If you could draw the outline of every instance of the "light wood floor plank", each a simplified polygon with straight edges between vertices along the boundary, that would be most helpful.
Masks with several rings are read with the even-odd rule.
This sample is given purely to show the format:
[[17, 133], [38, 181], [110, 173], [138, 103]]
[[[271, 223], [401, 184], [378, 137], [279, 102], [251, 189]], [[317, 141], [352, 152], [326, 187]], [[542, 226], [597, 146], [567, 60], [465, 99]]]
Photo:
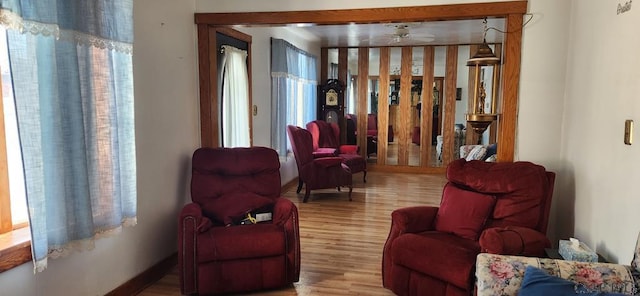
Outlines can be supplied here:
[[[301, 250], [301, 277], [299, 282], [289, 287], [277, 290], [256, 293], [252, 295], [394, 295], [390, 291], [382, 287], [381, 270], [382, 250], [389, 231], [391, 212], [398, 208], [417, 205], [439, 205], [443, 186], [446, 182], [443, 175], [430, 175], [372, 172], [367, 175], [367, 183], [363, 183], [360, 175], [354, 176], [353, 202], [348, 202], [347, 191], [325, 190], [312, 191], [308, 203], [302, 203], [302, 194], [297, 195], [294, 188], [283, 193], [284, 197], [294, 202], [299, 209], [299, 219]], [[180, 295], [178, 273], [174, 271], [143, 291], [138, 295], [149, 296]]]

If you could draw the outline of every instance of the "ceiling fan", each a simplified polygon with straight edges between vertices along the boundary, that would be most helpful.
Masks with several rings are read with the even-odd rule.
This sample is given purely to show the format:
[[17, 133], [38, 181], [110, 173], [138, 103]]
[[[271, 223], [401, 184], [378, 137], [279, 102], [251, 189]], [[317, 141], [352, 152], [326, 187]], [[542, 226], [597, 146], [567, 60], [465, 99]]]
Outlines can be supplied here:
[[408, 43], [410, 44], [427, 43], [435, 40], [435, 36], [426, 32], [420, 30], [421, 23], [400, 23], [396, 24], [385, 24], [385, 26], [393, 30], [392, 33], [385, 34], [383, 38], [387, 40], [387, 44], [393, 44]]

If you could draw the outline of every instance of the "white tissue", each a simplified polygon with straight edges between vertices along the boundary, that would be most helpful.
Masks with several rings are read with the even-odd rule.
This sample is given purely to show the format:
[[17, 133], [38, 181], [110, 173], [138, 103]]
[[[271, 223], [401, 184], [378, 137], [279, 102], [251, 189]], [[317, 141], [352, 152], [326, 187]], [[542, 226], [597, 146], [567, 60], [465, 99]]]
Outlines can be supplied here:
[[572, 248], [579, 251], [580, 249], [580, 241], [578, 239], [574, 238], [570, 238], [569, 241], [570, 239], [571, 246]]

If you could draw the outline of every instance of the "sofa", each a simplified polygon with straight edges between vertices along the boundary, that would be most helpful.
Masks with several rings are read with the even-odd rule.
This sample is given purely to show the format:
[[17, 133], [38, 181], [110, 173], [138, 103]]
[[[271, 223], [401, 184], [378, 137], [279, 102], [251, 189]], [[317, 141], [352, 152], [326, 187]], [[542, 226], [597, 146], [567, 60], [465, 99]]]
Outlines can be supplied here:
[[[557, 292], [564, 287], [574, 289], [577, 293], [598, 292], [621, 293], [625, 295], [638, 295], [640, 288], [640, 235], [636, 244], [634, 257], [630, 265], [626, 265], [607, 263], [571, 261], [556, 259], [501, 255], [482, 253], [477, 255], [476, 266], [476, 288], [478, 296], [501, 295], [507, 296], [512, 295], [524, 295], [525, 293], [543, 295], [542, 289], [551, 288]], [[529, 273], [536, 269], [542, 270], [548, 275], [531, 280]]]

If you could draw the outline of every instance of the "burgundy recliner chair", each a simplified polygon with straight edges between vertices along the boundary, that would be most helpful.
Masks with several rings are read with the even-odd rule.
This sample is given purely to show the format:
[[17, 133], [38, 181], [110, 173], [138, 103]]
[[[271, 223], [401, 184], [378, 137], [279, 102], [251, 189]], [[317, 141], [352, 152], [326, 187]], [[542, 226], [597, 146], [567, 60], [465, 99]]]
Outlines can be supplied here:
[[313, 153], [314, 158], [337, 156], [343, 158], [342, 162], [350, 168], [352, 174], [363, 172], [363, 181], [366, 182], [367, 167], [365, 158], [358, 154], [358, 147], [355, 145], [340, 145], [340, 130], [337, 124], [319, 120], [308, 122], [305, 128], [312, 134], [314, 152]]
[[[289, 200], [281, 197], [280, 161], [275, 150], [263, 147], [245, 148], [200, 148], [195, 151], [192, 158], [191, 203], [185, 205], [180, 214], [178, 233], [178, 265], [181, 291], [183, 295], [235, 293], [283, 287], [299, 280], [300, 268], [300, 251], [297, 207]], [[258, 211], [272, 213], [272, 220], [246, 225], [236, 225], [247, 213]]]
[[447, 183], [444, 188], [440, 207], [420, 206], [399, 209], [393, 212], [391, 229], [383, 251], [382, 269], [383, 285], [398, 295], [473, 295], [475, 260], [479, 252], [527, 256], [544, 256], [544, 249], [551, 246], [546, 233], [555, 177], [554, 172], [547, 172], [544, 167], [529, 162], [495, 163], [457, 159], [447, 166]]

